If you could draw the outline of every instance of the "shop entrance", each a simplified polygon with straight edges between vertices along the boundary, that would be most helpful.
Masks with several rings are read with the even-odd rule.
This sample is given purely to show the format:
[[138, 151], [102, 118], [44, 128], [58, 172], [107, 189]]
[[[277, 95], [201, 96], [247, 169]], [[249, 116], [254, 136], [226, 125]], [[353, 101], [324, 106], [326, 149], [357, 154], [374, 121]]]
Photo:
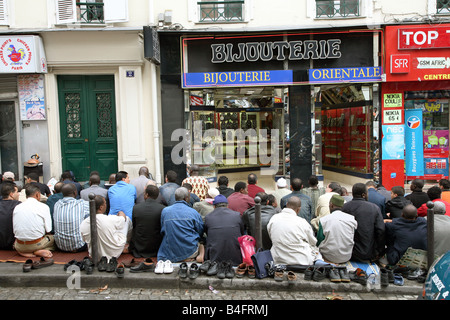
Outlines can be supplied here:
[[111, 173], [117, 172], [117, 146], [114, 83], [114, 76], [58, 76], [58, 88], [62, 152], [62, 162], [63, 170], [72, 170], [78, 180], [89, 180], [90, 171], [98, 171], [102, 179], [107, 179]]
[[315, 88], [315, 146], [314, 150], [316, 161], [315, 171], [316, 175], [323, 176], [324, 181], [336, 181], [348, 185], [369, 180], [379, 181], [379, 108], [373, 102], [372, 93], [373, 85], [357, 84], [347, 84], [349, 85], [336, 86], [328, 85]]
[[16, 103], [13, 101], [0, 101], [0, 172], [4, 172], [8, 171], [13, 172], [17, 181], [19, 176], [19, 168], [18, 145], [19, 138], [18, 129], [18, 116], [16, 113]]
[[207, 89], [185, 91], [188, 116], [186, 125], [191, 134], [188, 158], [188, 164], [196, 164], [202, 169], [201, 175], [212, 178], [225, 174], [230, 175], [234, 173], [255, 172], [258, 176], [269, 175], [273, 183], [274, 175], [285, 175], [287, 169], [285, 163], [285, 143], [286, 137], [284, 117], [287, 107], [284, 102], [287, 95], [287, 89], [271, 87], [247, 87], [243, 88], [229, 88]]

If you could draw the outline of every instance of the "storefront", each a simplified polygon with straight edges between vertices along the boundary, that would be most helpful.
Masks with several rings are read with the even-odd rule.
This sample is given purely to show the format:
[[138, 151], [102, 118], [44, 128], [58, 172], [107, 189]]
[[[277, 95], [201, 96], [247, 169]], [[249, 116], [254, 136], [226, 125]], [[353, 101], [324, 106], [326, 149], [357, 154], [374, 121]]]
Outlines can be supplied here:
[[[46, 101], [44, 86], [44, 75], [47, 71], [47, 62], [41, 37], [33, 35], [7, 36], [0, 36], [0, 172], [10, 171], [14, 173], [16, 181], [22, 181], [24, 173], [24, 167], [23, 163], [28, 161], [32, 155], [38, 154], [40, 158], [48, 159], [49, 152]], [[37, 165], [37, 172], [41, 174], [41, 180], [43, 180], [43, 172], [48, 171], [49, 162]]]
[[416, 178], [434, 182], [444, 178], [448, 178], [449, 134], [449, 114], [450, 80], [448, 50], [450, 46], [450, 24], [441, 24], [434, 26], [426, 25], [388, 26], [385, 33], [386, 47], [386, 82], [382, 86], [382, 108], [381, 112], [382, 130], [382, 177], [383, 185], [389, 189], [394, 186], [404, 184]]
[[[163, 135], [164, 145], [164, 171], [175, 170], [182, 178], [186, 173], [186, 167], [195, 164], [202, 168], [201, 174], [208, 177], [212, 183], [221, 174], [242, 179], [250, 172], [269, 177], [272, 182], [279, 177], [300, 177], [304, 182], [313, 173], [322, 177], [328, 173], [334, 178], [340, 175], [366, 179], [374, 177], [374, 151], [373, 138], [378, 136], [378, 130], [374, 126], [374, 106], [377, 107], [377, 82], [381, 82], [381, 69], [378, 65], [379, 30], [344, 30], [324, 31], [302, 30], [301, 32], [242, 34], [180, 34], [160, 32]], [[180, 53], [175, 55], [175, 41], [179, 41]], [[178, 66], [181, 72], [177, 81], [174, 72]], [[184, 137], [181, 129], [177, 135], [172, 132], [179, 128], [186, 129]], [[357, 134], [357, 139], [350, 138]], [[358, 152], [358, 157], [351, 155]], [[177, 67], [176, 58], [180, 63]]]

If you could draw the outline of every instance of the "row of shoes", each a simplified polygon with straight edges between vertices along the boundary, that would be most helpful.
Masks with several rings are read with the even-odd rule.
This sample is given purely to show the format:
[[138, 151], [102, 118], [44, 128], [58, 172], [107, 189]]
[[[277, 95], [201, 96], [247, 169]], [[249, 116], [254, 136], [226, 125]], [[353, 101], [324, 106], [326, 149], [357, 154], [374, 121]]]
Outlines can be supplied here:
[[[347, 283], [351, 281], [351, 274], [350, 276], [346, 268], [331, 268], [319, 267], [309, 266], [304, 273], [304, 280], [320, 281], [326, 278], [329, 278], [331, 282], [342, 282]], [[363, 274], [357, 276], [354, 276], [355, 281], [359, 281], [364, 278]], [[359, 270], [363, 272], [360, 268]]]
[[420, 283], [424, 283], [426, 278], [427, 272], [426, 270], [419, 268], [410, 268], [406, 266], [398, 266], [394, 268], [380, 268], [380, 281], [382, 286], [388, 286], [390, 282], [395, 285], [402, 286], [404, 285], [404, 278], [416, 281]]
[[156, 274], [164, 274], [162, 273], [168, 274], [173, 273], [174, 269], [172, 262], [169, 260], [159, 260], [156, 265], [153, 263], [151, 259], [148, 258], [141, 262], [139, 264], [134, 266], [130, 266], [130, 272], [135, 273], [145, 272], [149, 272], [153, 271]]
[[230, 278], [228, 279], [234, 278], [235, 274], [232, 264], [230, 261], [220, 261], [222, 262], [207, 260], [199, 267], [200, 272], [204, 273], [208, 276], [212, 276], [216, 275], [219, 279], [221, 279]]
[[[272, 261], [265, 264], [265, 268], [269, 277], [273, 277], [276, 281], [281, 282], [283, 281], [285, 277], [286, 265], [277, 264], [273, 264], [273, 261]], [[294, 283], [297, 279], [297, 275], [292, 271], [288, 271], [286, 274], [288, 282], [289, 283]]]
[[116, 257], [111, 257], [108, 262], [108, 260], [106, 256], [102, 256], [97, 266], [98, 271], [103, 272], [103, 271], [110, 272], [115, 272], [116, 276], [119, 278], [123, 278], [124, 276], [125, 267], [123, 263], [119, 263]]
[[191, 279], [196, 279], [200, 273], [199, 265], [196, 263], [191, 263], [189, 267], [186, 262], [182, 262], [179, 267], [179, 269], [178, 273], [179, 277], [184, 279], [185, 278], [189, 277]]

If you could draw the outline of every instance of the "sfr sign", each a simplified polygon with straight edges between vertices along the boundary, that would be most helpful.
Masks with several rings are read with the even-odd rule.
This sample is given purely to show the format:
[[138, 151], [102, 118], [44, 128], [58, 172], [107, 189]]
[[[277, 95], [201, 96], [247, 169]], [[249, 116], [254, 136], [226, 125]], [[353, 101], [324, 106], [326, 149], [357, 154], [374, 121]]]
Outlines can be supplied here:
[[398, 29], [398, 50], [415, 49], [423, 49], [446, 48], [450, 48], [450, 27], [425, 27], [421, 28], [402, 28]]

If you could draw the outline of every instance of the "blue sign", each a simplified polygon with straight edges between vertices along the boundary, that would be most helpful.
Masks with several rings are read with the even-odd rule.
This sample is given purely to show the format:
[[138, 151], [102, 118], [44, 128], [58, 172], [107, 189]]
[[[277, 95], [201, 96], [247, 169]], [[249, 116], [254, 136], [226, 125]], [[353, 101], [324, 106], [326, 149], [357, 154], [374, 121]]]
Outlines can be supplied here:
[[424, 171], [423, 136], [423, 124], [422, 109], [405, 109], [405, 158], [406, 176], [424, 176]]
[[381, 81], [381, 67], [356, 67], [352, 68], [342, 68], [320, 69], [308, 69], [310, 83], [325, 83], [348, 82], [374, 82]]
[[405, 136], [404, 137], [405, 130], [404, 125], [382, 125], [382, 160], [403, 160], [404, 156]]
[[270, 85], [289, 85], [293, 83], [293, 74], [292, 70], [268, 70], [266, 71], [238, 71], [216, 72], [194, 73], [184, 73], [182, 76], [183, 88], [201, 87], [210, 87], [233, 86], [247, 86]]

